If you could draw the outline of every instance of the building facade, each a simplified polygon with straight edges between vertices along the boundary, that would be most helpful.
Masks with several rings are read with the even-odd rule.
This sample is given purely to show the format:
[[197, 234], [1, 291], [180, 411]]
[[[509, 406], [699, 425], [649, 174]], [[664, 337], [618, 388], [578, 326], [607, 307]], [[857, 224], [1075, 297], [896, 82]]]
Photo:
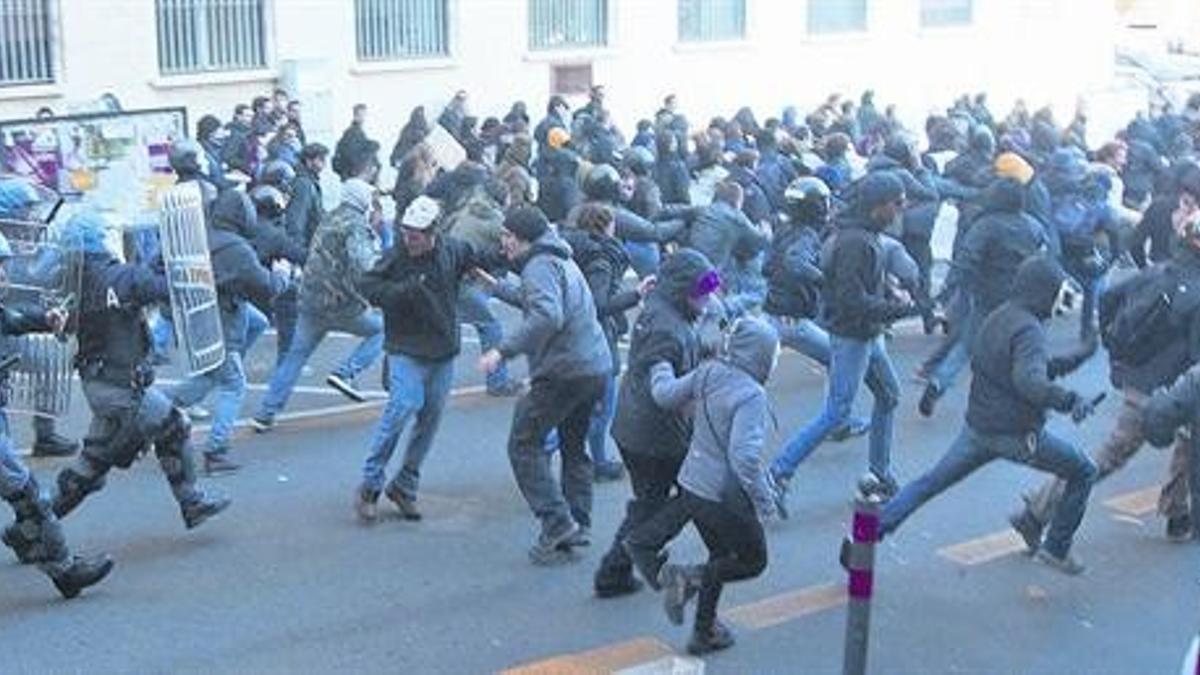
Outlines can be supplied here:
[[1111, 76], [1116, 7], [1113, 0], [5, 0], [0, 3], [0, 119], [30, 117], [43, 105], [59, 113], [73, 111], [109, 92], [126, 108], [186, 105], [191, 121], [208, 112], [227, 120], [234, 105], [281, 85], [302, 101], [311, 137], [330, 141], [346, 123], [353, 103], [370, 105], [369, 131], [386, 145], [415, 105], [425, 103], [432, 118], [458, 89], [467, 90], [474, 115], [502, 115], [513, 100], [525, 100], [536, 122], [551, 92], [581, 93], [590, 83], [605, 84], [619, 124], [628, 130], [637, 118], [651, 115], [667, 92], [676, 94], [684, 111], [697, 121], [750, 104], [762, 115], [776, 114], [786, 104], [809, 108], [836, 90], [853, 95], [872, 87], [883, 101], [898, 103], [906, 118], [915, 119], [960, 93], [988, 90], [998, 109], [1020, 96], [1034, 105], [1051, 102], [1066, 116], [1077, 95], [1104, 86]]

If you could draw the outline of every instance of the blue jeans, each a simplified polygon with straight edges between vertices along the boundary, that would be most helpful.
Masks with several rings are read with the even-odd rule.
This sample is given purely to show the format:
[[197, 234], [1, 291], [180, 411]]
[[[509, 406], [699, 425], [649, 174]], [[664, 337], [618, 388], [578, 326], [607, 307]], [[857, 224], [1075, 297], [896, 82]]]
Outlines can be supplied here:
[[981, 434], [965, 425], [958, 437], [938, 463], [919, 478], [905, 486], [884, 508], [881, 514], [881, 527], [884, 534], [892, 532], [916, 509], [977, 469], [996, 459], [1006, 459], [1052, 473], [1066, 481], [1062, 497], [1055, 508], [1043, 546], [1050, 554], [1062, 558], [1069, 552], [1073, 537], [1082, 519], [1090, 491], [1098, 473], [1096, 465], [1083, 453], [1069, 443], [1043, 430], [1026, 436]]
[[381, 354], [384, 337], [382, 315], [376, 310], [367, 310], [355, 317], [343, 317], [333, 318], [301, 310], [291, 348], [272, 376], [267, 392], [256, 415], [257, 419], [273, 419], [284, 407], [306, 363], [328, 332], [335, 330], [345, 331], [363, 338], [358, 346], [333, 373], [351, 380], [374, 363]]
[[276, 368], [281, 363], [289, 350], [294, 336], [298, 317], [298, 295], [294, 285], [276, 297], [273, 302], [272, 311], [273, 320], [277, 334], [277, 345]]
[[[589, 424], [587, 442], [594, 466], [608, 464], [607, 442], [609, 428], [615, 413], [617, 390], [616, 375], [610, 375], [606, 382], [604, 394], [598, 402], [592, 414]], [[557, 448], [557, 438], [555, 434], [555, 448]]]
[[[478, 285], [466, 283], [460, 286], [457, 307], [460, 320], [473, 325], [479, 337], [481, 354], [497, 346], [503, 338], [502, 325], [489, 306], [489, 294]], [[486, 377], [486, 385], [489, 390], [505, 387], [509, 381], [507, 365], [502, 361], [500, 366]]]
[[216, 369], [189, 378], [167, 390], [167, 394], [176, 406], [187, 408], [199, 403], [212, 391], [217, 391], [213, 402], [212, 421], [209, 437], [209, 452], [222, 452], [228, 450], [237, 416], [245, 397], [247, 386], [241, 351], [227, 350], [224, 362]]
[[895, 480], [891, 473], [890, 462], [894, 411], [899, 401], [899, 382], [881, 335], [866, 341], [830, 335], [831, 355], [826, 398], [822, 412], [796, 435], [773, 462], [771, 470], [777, 476], [785, 480], [790, 478], [800, 463], [809, 456], [830, 433], [850, 421], [854, 400], [864, 379], [874, 398], [869, 445], [869, 463], [871, 471], [882, 480]]
[[929, 372], [929, 383], [942, 393], [952, 387], [958, 375], [970, 362], [972, 345], [984, 318], [981, 310], [977, 305], [977, 300], [967, 298], [965, 312], [957, 328], [952, 342], [942, 358]]
[[[832, 355], [829, 334], [813, 320], [806, 318], [795, 319], [768, 315], [768, 319], [778, 333], [782, 346], [792, 349], [816, 361], [828, 370]], [[868, 420], [855, 416], [849, 420], [849, 427], [860, 429], [868, 428]], [[868, 377], [879, 375], [870, 371]]]
[[430, 449], [452, 386], [454, 358], [438, 361], [429, 361], [398, 354], [389, 354], [389, 399], [373, 439], [370, 452], [363, 467], [363, 490], [377, 493], [385, 487], [387, 465], [410, 418], [415, 412], [416, 418], [409, 440], [401, 469], [392, 481], [396, 489], [411, 500], [416, 498], [421, 466]]
[[158, 358], [169, 359], [169, 355], [175, 339], [173, 320], [171, 316], [169, 307], [163, 307], [150, 323], [152, 353]]
[[0, 498], [8, 499], [15, 498], [25, 489], [30, 477], [29, 471], [17, 455], [8, 431], [9, 426], [7, 414], [0, 410]]
[[658, 244], [653, 242], [641, 242], [625, 241], [623, 245], [630, 260], [630, 265], [640, 280], [650, 275], [657, 274], [661, 261], [661, 253]]
[[243, 345], [241, 352], [244, 357], [251, 350], [253, 346], [265, 331], [269, 325], [269, 321], [266, 315], [254, 305], [249, 303], [245, 303], [246, 313], [246, 330]]

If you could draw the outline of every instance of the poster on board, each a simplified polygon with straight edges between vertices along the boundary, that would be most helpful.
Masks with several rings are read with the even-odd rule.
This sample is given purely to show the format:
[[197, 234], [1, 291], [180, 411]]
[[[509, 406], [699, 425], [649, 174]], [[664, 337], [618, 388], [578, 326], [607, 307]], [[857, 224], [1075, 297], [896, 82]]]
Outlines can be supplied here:
[[113, 220], [127, 227], [142, 227], [157, 221], [158, 196], [162, 190], [175, 182], [168, 163], [168, 155], [172, 143], [186, 137], [187, 115], [183, 107], [80, 114], [40, 119], [0, 121], [0, 171], [20, 175], [59, 194], [69, 205], [82, 204], [105, 211]]

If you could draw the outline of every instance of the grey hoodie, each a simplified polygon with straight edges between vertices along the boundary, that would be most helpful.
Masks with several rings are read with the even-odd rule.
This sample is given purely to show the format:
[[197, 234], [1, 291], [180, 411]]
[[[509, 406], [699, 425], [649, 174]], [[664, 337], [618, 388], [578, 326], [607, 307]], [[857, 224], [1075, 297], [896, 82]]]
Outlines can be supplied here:
[[691, 404], [695, 409], [692, 439], [678, 477], [678, 483], [696, 496], [723, 504], [741, 514], [765, 520], [774, 515], [774, 505], [767, 487], [762, 455], [770, 413], [764, 386], [773, 368], [779, 344], [778, 336], [771, 326], [756, 318], [743, 318], [736, 323], [725, 355], [720, 359], [707, 361], [695, 370], [677, 379], [668, 364], [660, 363], [651, 370], [651, 392], [656, 404], [665, 409], [679, 409]]
[[588, 283], [571, 256], [571, 249], [555, 232], [549, 231], [536, 241], [527, 255], [516, 263], [520, 268], [521, 285], [519, 290], [502, 284], [495, 289], [497, 296], [522, 308], [524, 319], [520, 325], [506, 335], [498, 349], [506, 360], [522, 354], [527, 356], [531, 379], [547, 378], [560, 379], [605, 375], [612, 372], [612, 360], [606, 339], [596, 315], [596, 310]]

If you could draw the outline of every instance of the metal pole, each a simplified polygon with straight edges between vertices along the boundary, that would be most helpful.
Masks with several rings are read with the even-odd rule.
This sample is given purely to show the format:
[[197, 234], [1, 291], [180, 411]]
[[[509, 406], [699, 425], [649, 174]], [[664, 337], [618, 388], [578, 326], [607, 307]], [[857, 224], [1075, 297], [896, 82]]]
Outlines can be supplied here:
[[870, 615], [875, 549], [879, 533], [879, 517], [880, 501], [876, 490], [871, 489], [872, 475], [860, 481], [854, 503], [854, 512], [851, 533], [843, 542], [839, 561], [848, 573], [848, 606], [844, 648], [843, 675], [865, 675], [868, 655]]

